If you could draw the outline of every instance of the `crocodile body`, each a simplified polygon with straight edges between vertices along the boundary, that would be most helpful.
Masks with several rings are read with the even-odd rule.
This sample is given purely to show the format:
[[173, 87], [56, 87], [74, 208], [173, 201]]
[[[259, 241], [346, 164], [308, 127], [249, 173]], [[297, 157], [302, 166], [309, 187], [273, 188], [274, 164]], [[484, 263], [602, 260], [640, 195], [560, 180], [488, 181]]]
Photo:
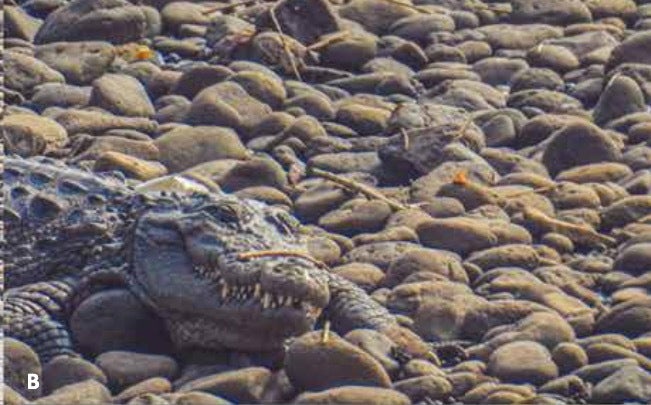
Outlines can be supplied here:
[[382, 331], [414, 355], [424, 355], [428, 348], [416, 335], [398, 325], [391, 314], [355, 285], [329, 272], [327, 268], [309, 257], [304, 243], [298, 232], [298, 222], [283, 210], [224, 194], [176, 194], [140, 191], [128, 186], [118, 177], [94, 174], [43, 158], [22, 159], [7, 157], [5, 161], [4, 201], [6, 290], [5, 295], [5, 334], [30, 344], [44, 360], [62, 354], [76, 354], [67, 327], [67, 320], [80, 297], [100, 285], [118, 280], [165, 321], [171, 339], [177, 348], [231, 349], [241, 351], [271, 351], [280, 349], [287, 338], [309, 331], [319, 321], [329, 319], [334, 330], [343, 333], [355, 328], [370, 328]]

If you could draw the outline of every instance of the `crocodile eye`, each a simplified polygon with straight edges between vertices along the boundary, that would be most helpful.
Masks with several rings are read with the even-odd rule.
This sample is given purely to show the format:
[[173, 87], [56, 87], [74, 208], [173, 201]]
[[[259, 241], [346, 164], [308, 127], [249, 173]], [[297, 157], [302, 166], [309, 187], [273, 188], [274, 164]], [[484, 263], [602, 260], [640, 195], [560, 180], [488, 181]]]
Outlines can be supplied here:
[[228, 223], [234, 223], [239, 222], [240, 218], [240, 209], [236, 205], [230, 204], [219, 204], [215, 203], [213, 204], [207, 205], [201, 208], [201, 211], [206, 213], [216, 220], [216, 221]]

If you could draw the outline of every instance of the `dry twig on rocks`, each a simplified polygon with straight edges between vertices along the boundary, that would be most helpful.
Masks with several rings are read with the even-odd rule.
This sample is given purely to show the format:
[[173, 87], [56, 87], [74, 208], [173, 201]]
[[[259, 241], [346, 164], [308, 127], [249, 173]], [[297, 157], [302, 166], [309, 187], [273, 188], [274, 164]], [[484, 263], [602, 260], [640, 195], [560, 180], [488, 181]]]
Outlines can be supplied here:
[[333, 34], [324, 36], [321, 40], [312, 44], [306, 48], [311, 51], [315, 51], [333, 43], [341, 40], [346, 39], [350, 36], [350, 31], [345, 30], [343, 31], [338, 31]]
[[335, 174], [318, 168], [311, 167], [307, 169], [307, 175], [314, 175], [330, 181], [350, 190], [358, 192], [364, 195], [368, 198], [382, 201], [386, 203], [394, 210], [403, 210], [408, 208], [406, 205], [387, 197], [372, 187], [367, 185]]
[[522, 210], [525, 220], [530, 221], [543, 230], [547, 232], [555, 232], [564, 235], [576, 243], [592, 246], [599, 245], [604, 245], [608, 247], [616, 245], [616, 240], [609, 236], [601, 234], [596, 231], [589, 226], [576, 224], [549, 217], [541, 211], [532, 207], [524, 207]]
[[285, 39], [284, 34], [276, 15], [275, 11], [278, 4], [278, 3], [271, 7], [269, 11], [271, 19], [277, 31], [280, 35], [280, 40], [284, 51], [290, 63], [292, 69], [295, 76], [299, 81], [303, 81], [298, 69], [295, 59], [294, 55], [291, 51]]

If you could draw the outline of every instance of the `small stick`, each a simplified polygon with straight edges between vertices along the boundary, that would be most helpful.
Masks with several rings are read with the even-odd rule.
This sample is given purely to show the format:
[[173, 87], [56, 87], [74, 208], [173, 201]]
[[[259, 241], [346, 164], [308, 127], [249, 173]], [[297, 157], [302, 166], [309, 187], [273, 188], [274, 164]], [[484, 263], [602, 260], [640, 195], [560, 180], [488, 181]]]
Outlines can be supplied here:
[[303, 81], [296, 64], [294, 59], [294, 55], [291, 52], [284, 37], [284, 34], [275, 13], [275, 10], [278, 4], [278, 3], [270, 8], [269, 12], [273, 23], [280, 36], [281, 43], [284, 51], [288, 57], [290, 62], [291, 67], [297, 79], [302, 82]]
[[331, 322], [329, 321], [325, 321], [324, 326], [322, 331], [321, 342], [322, 343], [324, 344], [328, 342], [330, 335], [331, 326]]
[[582, 244], [589, 245], [602, 244], [608, 246], [612, 246], [616, 245], [616, 240], [609, 236], [601, 234], [588, 226], [576, 224], [550, 217], [538, 209], [531, 207], [525, 207], [522, 211], [526, 220], [532, 222], [547, 232], [556, 232], [564, 235], [573, 241]]
[[404, 128], [400, 128], [400, 131], [403, 138], [403, 146], [404, 150], [408, 150], [409, 149], [410, 143], [409, 136], [407, 132]]
[[527, 195], [533, 193], [544, 193], [550, 191], [551, 191], [557, 188], [557, 185], [552, 185], [548, 186], [540, 187], [539, 188], [528, 190], [523, 191], [511, 194], [503, 195], [502, 197], [507, 199], [519, 197], [523, 195]]
[[324, 263], [312, 257], [308, 254], [303, 252], [297, 251], [273, 250], [263, 250], [259, 251], [252, 251], [238, 254], [238, 260], [248, 260], [261, 258], [266, 257], [294, 257], [303, 259], [311, 262], [321, 267], [327, 267]]
[[350, 35], [350, 31], [344, 30], [331, 35], [307, 47], [308, 50], [313, 51], [320, 49], [334, 42], [345, 39]]
[[312, 174], [340, 185], [348, 189], [362, 193], [369, 199], [376, 199], [385, 202], [394, 210], [398, 211], [407, 209], [407, 206], [399, 202], [385, 196], [372, 187], [356, 181], [342, 177], [330, 172], [312, 167], [307, 169], [307, 174]]

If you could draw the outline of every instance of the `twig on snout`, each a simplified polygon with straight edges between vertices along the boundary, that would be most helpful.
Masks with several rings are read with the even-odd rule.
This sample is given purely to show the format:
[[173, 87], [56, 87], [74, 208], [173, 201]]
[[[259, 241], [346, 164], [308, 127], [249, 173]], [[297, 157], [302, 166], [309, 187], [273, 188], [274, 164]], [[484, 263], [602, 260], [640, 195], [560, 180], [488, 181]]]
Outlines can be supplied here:
[[253, 251], [241, 253], [237, 256], [238, 260], [249, 260], [266, 257], [290, 257], [301, 258], [310, 262], [320, 267], [327, 267], [326, 264], [312, 257], [308, 254], [304, 252], [297, 251], [279, 250], [263, 250], [259, 251]]

